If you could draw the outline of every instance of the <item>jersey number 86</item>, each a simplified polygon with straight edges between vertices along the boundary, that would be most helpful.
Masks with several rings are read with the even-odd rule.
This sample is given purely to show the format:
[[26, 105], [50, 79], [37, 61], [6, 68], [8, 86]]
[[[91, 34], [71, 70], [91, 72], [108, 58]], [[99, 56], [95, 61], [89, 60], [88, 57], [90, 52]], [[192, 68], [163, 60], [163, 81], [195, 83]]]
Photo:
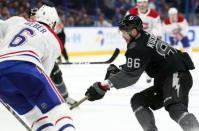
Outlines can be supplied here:
[[139, 58], [135, 58], [135, 59], [129, 57], [128, 59], [127, 57], [127, 67], [129, 68], [133, 68], [131, 67], [135, 68], [139, 68], [140, 66], [140, 59]]

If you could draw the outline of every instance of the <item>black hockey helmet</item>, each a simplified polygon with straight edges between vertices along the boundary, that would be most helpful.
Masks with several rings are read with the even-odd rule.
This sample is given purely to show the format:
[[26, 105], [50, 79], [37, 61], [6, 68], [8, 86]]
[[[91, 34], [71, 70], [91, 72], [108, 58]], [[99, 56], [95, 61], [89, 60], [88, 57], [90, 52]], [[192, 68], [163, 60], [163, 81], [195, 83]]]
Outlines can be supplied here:
[[31, 16], [35, 16], [36, 12], [37, 12], [38, 8], [31, 8], [28, 13], [29, 17]]
[[133, 14], [129, 14], [129, 15], [124, 16], [119, 23], [119, 30], [130, 31], [133, 29], [137, 29], [139, 31], [143, 30], [143, 27], [141, 18], [138, 16]]

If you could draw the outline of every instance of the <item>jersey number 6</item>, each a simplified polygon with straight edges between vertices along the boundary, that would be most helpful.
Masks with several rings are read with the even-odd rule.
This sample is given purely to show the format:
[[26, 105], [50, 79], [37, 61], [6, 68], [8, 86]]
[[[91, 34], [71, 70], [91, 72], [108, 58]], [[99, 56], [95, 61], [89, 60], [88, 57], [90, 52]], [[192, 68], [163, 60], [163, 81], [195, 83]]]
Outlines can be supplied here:
[[27, 40], [27, 36], [34, 36], [34, 31], [28, 28], [26, 28], [22, 29], [18, 34], [16, 34], [9, 45], [10, 47], [14, 47], [24, 44]]

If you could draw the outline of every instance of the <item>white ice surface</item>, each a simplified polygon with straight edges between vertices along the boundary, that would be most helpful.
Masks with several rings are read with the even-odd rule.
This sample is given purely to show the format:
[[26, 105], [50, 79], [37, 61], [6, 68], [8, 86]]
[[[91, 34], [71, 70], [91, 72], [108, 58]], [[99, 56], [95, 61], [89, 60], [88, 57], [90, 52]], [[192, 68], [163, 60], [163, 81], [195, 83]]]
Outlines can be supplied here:
[[[74, 120], [77, 131], [143, 131], [135, 118], [135, 117], [130, 106], [130, 100], [133, 95], [134, 94], [150, 86], [151, 85], [146, 83], [146, 77], [144, 73], [139, 80], [137, 84], [127, 88], [118, 90], [114, 89], [111, 89], [102, 100], [91, 102], [87, 101], [83, 103], [77, 108], [69, 112]], [[62, 70], [64, 80], [68, 88], [71, 97], [77, 100], [81, 99], [83, 97], [86, 90], [91, 84], [97, 81], [102, 81], [104, 77], [108, 65], [104, 64], [99, 64], [97, 65], [64, 65], [60, 66]], [[199, 120], [199, 57], [199, 53], [194, 53], [192, 57], [194, 61], [196, 69], [190, 72], [193, 74], [193, 80], [194, 80], [192, 89], [190, 93], [189, 111], [195, 114]], [[26, 131], [14, 117], [0, 104], [0, 131]], [[163, 108], [155, 112], [156, 123], [159, 131], [181, 131], [180, 127], [173, 121], [170, 118], [167, 112]], [[71, 58], [71, 61], [103, 61], [109, 58], [111, 56], [102, 56], [97, 58], [89, 57]], [[114, 64], [119, 65], [125, 62], [124, 56], [119, 56], [114, 62]]]

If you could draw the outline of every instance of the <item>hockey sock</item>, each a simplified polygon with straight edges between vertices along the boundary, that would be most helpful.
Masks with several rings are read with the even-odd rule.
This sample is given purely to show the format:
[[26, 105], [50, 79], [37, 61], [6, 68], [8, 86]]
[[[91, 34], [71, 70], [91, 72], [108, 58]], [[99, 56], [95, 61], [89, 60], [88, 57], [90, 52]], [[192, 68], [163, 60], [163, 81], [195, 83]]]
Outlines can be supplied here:
[[187, 112], [183, 114], [182, 115], [181, 117], [178, 121], [179, 125], [181, 126], [184, 131], [199, 131], [199, 123], [195, 116], [192, 114]]
[[41, 117], [33, 123], [32, 128], [31, 126], [31, 131], [56, 131], [56, 129], [53, 124], [54, 123], [51, 123], [48, 117], [49, 116], [44, 116], [42, 117]]
[[154, 116], [152, 112], [149, 108], [146, 108], [142, 106], [141, 106], [136, 109], [134, 111], [136, 117], [142, 127], [144, 131], [158, 131], [156, 125], [155, 126], [155, 121]]
[[187, 108], [184, 104], [178, 103], [170, 105], [167, 107], [166, 106], [167, 111], [168, 111], [171, 118], [178, 123], [179, 123], [179, 124], [184, 131], [199, 131], [199, 124], [197, 120], [194, 115], [188, 112]]
[[65, 103], [60, 104], [62, 105], [58, 105], [51, 110], [47, 113], [48, 116], [54, 124], [56, 128], [57, 131], [75, 131], [75, 127], [74, 127], [72, 118], [69, 115], [68, 117], [67, 107]]
[[49, 122], [48, 117], [44, 116], [43, 115], [39, 108], [35, 106], [34, 108], [27, 113], [23, 115], [26, 119], [29, 125], [31, 125], [31, 130], [34, 131], [53, 131], [55, 130], [52, 123]]
[[34, 121], [35, 122], [37, 120], [43, 115], [39, 108], [35, 106], [34, 108], [25, 114], [23, 115], [27, 121], [29, 125], [32, 125]]
[[63, 80], [62, 82], [58, 84], [56, 83], [54, 83], [57, 89], [64, 99], [68, 97], [68, 92], [65, 84]]

